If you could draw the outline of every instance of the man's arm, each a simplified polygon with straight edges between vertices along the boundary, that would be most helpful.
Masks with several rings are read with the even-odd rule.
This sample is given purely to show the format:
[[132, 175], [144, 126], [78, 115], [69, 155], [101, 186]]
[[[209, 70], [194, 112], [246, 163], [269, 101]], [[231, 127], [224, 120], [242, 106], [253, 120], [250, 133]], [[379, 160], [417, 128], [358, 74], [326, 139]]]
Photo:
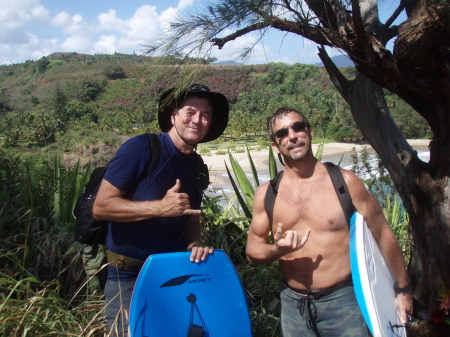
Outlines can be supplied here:
[[[403, 255], [400, 247], [393, 233], [388, 224], [381, 208], [379, 204], [376, 200], [367, 190], [364, 185], [354, 173], [349, 171], [343, 171], [344, 177], [349, 189], [354, 204], [359, 213], [363, 216], [367, 224], [378, 244], [394, 276], [399, 288], [405, 287], [410, 284]], [[407, 323], [407, 314], [412, 314], [412, 297], [410, 293], [402, 293], [397, 296], [397, 305], [401, 314], [402, 323]]]
[[270, 229], [270, 220], [264, 208], [264, 199], [269, 184], [267, 183], [260, 186], [255, 193], [253, 202], [252, 219], [251, 225], [249, 229], [246, 250], [247, 258], [250, 262], [260, 264], [268, 264], [277, 260], [284, 255], [299, 249], [305, 244], [309, 236], [310, 230], [308, 230], [304, 236], [295, 231], [290, 230], [283, 232], [282, 223], [278, 224], [277, 230], [274, 234], [274, 245], [267, 242]]
[[103, 180], [99, 189], [93, 208], [93, 215], [96, 220], [106, 220], [120, 222], [131, 222], [160, 217], [172, 217], [184, 215], [199, 215], [201, 211], [190, 209], [190, 202], [187, 194], [179, 192], [182, 183], [177, 179], [175, 185], [167, 191], [163, 199], [155, 201], [135, 201], [124, 199], [125, 192], [120, 190], [106, 180]]

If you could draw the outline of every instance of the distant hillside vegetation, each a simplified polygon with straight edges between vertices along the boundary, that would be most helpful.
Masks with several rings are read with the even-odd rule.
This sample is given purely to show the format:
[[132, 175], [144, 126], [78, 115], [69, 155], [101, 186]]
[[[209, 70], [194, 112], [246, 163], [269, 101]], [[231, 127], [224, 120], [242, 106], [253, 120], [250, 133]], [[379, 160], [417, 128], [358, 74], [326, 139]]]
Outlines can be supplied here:
[[[313, 125], [316, 137], [324, 137], [338, 141], [362, 141], [363, 137], [354, 122], [347, 104], [336, 91], [324, 69], [313, 65], [273, 63], [258, 65], [227, 65], [213, 64], [216, 59], [181, 59], [174, 57], [155, 57], [119, 54], [107, 55], [98, 54], [92, 55], [73, 53], [54, 53], [39, 60], [0, 67], [0, 146], [5, 149], [32, 149], [34, 153], [45, 153], [49, 151], [86, 153], [98, 151], [104, 145], [120, 143], [126, 137], [148, 131], [158, 132], [157, 117], [158, 100], [163, 91], [174, 86], [202, 83], [226, 95], [230, 102], [230, 122], [225, 134], [215, 142], [252, 138], [266, 140], [266, 118], [279, 107], [286, 106], [303, 111]], [[408, 105], [386, 92], [386, 97], [392, 113], [398, 124], [408, 138], [418, 138], [426, 136], [429, 132]], [[341, 68], [346, 76], [354, 77], [354, 67]]]

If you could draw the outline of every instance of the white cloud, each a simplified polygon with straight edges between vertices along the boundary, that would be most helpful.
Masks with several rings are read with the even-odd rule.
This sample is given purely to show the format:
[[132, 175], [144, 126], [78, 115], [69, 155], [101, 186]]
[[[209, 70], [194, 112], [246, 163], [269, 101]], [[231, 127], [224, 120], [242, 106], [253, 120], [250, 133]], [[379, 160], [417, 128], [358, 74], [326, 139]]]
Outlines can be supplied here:
[[50, 20], [50, 23], [54, 26], [65, 26], [69, 24], [71, 19], [71, 18], [70, 14], [65, 11], [62, 11], [58, 13]]
[[161, 13], [160, 18], [160, 25], [163, 32], [170, 30], [170, 23], [176, 20], [178, 12], [177, 8], [169, 7]]
[[41, 21], [46, 19], [49, 15], [49, 11], [45, 7], [41, 5], [39, 0], [0, 0], [0, 21], [2, 26], [10, 27], [15, 28], [23, 26], [25, 22], [28, 22], [33, 20], [37, 20]]
[[64, 41], [60, 46], [61, 47], [61, 51], [70, 52], [92, 52], [90, 39], [82, 36], [74, 35], [76, 36], [71, 36]]
[[74, 14], [76, 15], [72, 15], [69, 21], [64, 27], [64, 32], [69, 35], [88, 35], [92, 34], [93, 31], [91, 25], [84, 21], [82, 16], [79, 14]]
[[28, 33], [27, 38], [27, 42], [23, 44], [18, 44], [14, 45], [10, 44], [0, 44], [0, 64], [4, 64], [17, 63], [23, 62], [27, 60], [35, 60], [52, 53], [58, 50], [58, 44], [56, 39], [39, 39], [36, 35]]
[[195, 0], [180, 0], [177, 6], [177, 9], [181, 10], [188, 7], [192, 6], [192, 5], [194, 1]]
[[50, 15], [50, 11], [42, 5], [39, 5], [35, 7], [30, 9], [30, 11], [32, 15], [32, 17], [38, 20], [45, 21], [47, 20]]
[[118, 18], [117, 15], [116, 10], [112, 9], [110, 9], [105, 13], [100, 13], [97, 18], [99, 22], [100, 28], [100, 29], [111, 30], [119, 30], [126, 25], [125, 21]]
[[138, 8], [133, 17], [128, 21], [128, 25], [130, 29], [125, 35], [129, 39], [143, 42], [153, 37], [158, 29], [158, 24], [159, 18], [155, 7], [153, 6], [145, 5]]
[[101, 39], [95, 43], [95, 50], [100, 53], [111, 54], [117, 51], [117, 39], [115, 35], [103, 35], [99, 38]]
[[0, 42], [15, 45], [19, 45], [28, 44], [30, 36], [25, 29], [27, 24], [32, 21], [43, 22], [49, 17], [49, 11], [44, 8], [37, 0], [0, 0]]
[[126, 52], [134, 51], [142, 45], [147, 43], [155, 37], [160, 28], [159, 24], [160, 20], [155, 6], [144, 5], [138, 8], [132, 17], [127, 20], [124, 20], [118, 17], [116, 10], [112, 9], [104, 13], [98, 14], [98, 30], [103, 32], [110, 31], [108, 35], [103, 34], [95, 44], [96, 51], [103, 52], [106, 50]]

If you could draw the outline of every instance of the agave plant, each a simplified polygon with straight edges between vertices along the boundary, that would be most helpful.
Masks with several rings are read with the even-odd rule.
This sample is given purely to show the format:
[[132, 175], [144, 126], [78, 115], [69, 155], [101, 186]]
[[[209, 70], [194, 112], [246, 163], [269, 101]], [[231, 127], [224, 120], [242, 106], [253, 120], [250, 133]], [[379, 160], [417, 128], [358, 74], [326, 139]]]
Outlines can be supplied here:
[[[251, 210], [253, 206], [253, 200], [255, 191], [260, 185], [260, 183], [257, 170], [247, 145], [246, 148], [251, 169], [253, 184], [252, 183], [238, 162], [228, 149], [229, 160], [234, 174], [232, 174], [227, 164], [225, 163], [228, 176], [239, 204], [245, 216], [250, 221], [252, 218]], [[270, 145], [269, 149], [268, 162], [270, 179], [275, 178], [278, 172], [275, 156], [272, 148]], [[321, 161], [324, 143], [320, 143], [314, 157]]]
[[79, 162], [72, 168], [65, 168], [59, 160], [55, 158], [54, 163], [54, 172], [53, 179], [54, 183], [53, 206], [53, 210], [56, 216], [62, 224], [73, 224], [74, 220], [72, 213], [78, 198], [81, 193], [84, 186], [88, 181], [91, 171], [90, 165], [82, 171]]

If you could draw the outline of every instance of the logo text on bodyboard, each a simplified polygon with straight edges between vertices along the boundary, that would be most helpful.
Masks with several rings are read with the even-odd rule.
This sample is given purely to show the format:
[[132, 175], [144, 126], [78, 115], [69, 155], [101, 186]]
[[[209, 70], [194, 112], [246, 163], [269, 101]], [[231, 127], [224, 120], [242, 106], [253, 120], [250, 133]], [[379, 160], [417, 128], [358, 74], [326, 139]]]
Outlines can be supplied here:
[[212, 277], [208, 275], [197, 274], [193, 274], [191, 275], [185, 275], [176, 277], [169, 280], [164, 283], [160, 286], [160, 288], [167, 287], [178, 286], [186, 283], [189, 284], [200, 284], [209, 282], [213, 279]]

